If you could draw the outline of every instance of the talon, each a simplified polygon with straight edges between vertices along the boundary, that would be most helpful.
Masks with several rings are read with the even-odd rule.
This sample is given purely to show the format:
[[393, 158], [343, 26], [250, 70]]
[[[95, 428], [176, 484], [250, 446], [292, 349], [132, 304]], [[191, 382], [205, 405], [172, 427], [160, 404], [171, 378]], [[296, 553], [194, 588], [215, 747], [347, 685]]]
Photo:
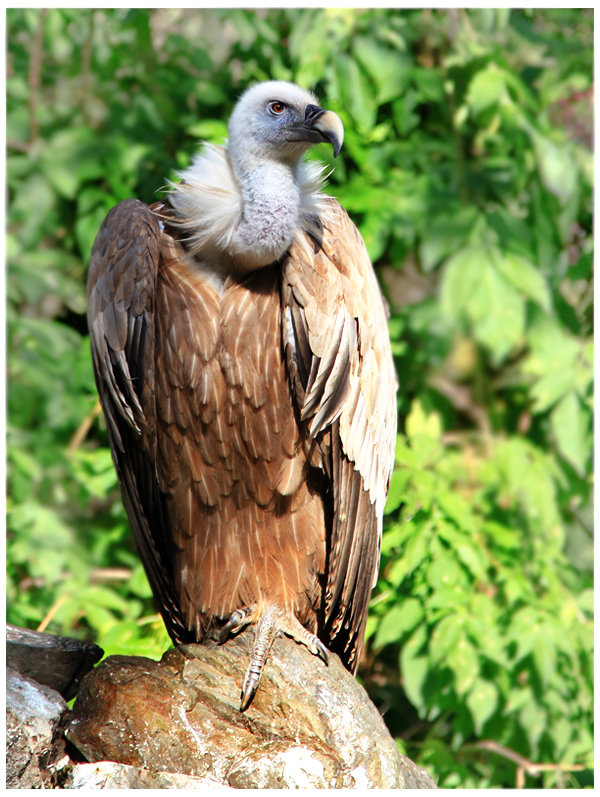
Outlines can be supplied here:
[[246, 674], [246, 675], [240, 697], [241, 697], [240, 711], [243, 712], [250, 704], [257, 690], [262, 673], [262, 669], [256, 671], [249, 669]]
[[220, 630], [218, 638], [219, 644], [223, 644], [231, 632], [239, 630], [252, 623], [256, 623], [255, 637], [249, 664], [244, 680], [240, 696], [240, 710], [245, 711], [251, 703], [260, 683], [264, 667], [276, 636], [284, 634], [309, 649], [312, 654], [318, 656], [327, 666], [329, 662], [329, 652], [321, 640], [305, 628], [294, 615], [272, 604], [267, 606], [259, 616], [257, 605], [253, 604], [235, 610]]
[[315, 643], [316, 653], [323, 661], [327, 666], [329, 663], [329, 652], [323, 643], [319, 639], [315, 637]]
[[245, 677], [241, 694], [241, 700], [240, 711], [244, 711], [250, 704], [256, 692], [261, 679], [264, 666], [277, 632], [274, 617], [276, 611], [272, 608], [266, 610], [258, 622], [250, 663]]
[[247, 606], [234, 611], [227, 622], [222, 628], [219, 633], [219, 644], [223, 644], [227, 639], [231, 631], [242, 627], [250, 622], [250, 617], [255, 610], [255, 606]]

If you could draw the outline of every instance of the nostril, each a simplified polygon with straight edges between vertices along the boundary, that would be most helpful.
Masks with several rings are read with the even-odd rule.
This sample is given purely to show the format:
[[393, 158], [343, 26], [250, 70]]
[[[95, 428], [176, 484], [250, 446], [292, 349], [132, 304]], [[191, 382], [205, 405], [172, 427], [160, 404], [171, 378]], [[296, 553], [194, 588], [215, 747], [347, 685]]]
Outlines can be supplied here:
[[306, 106], [305, 113], [305, 121], [310, 122], [315, 121], [323, 112], [324, 114], [324, 109], [317, 105], [310, 104]]

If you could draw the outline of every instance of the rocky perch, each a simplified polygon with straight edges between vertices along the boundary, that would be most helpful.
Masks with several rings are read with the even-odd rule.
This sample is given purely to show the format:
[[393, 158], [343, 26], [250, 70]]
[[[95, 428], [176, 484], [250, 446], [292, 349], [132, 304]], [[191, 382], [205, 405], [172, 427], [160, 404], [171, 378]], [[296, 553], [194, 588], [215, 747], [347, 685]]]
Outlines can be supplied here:
[[[24, 709], [23, 690], [15, 686], [16, 672], [7, 691], [7, 712], [11, 720], [7, 731], [9, 787], [54, 786], [70, 788], [432, 788], [436, 787], [427, 773], [399, 753], [381, 717], [364, 690], [333, 654], [328, 666], [288, 638], [276, 639], [255, 698], [246, 712], [239, 712], [240, 689], [251, 650], [252, 632], [245, 632], [221, 646], [191, 646], [185, 653], [170, 648], [158, 662], [142, 657], [109, 656], [85, 676], [71, 713], [58, 694], [44, 726], [45, 743], [19, 725], [20, 716], [31, 723], [32, 680], [21, 675], [30, 701], [29, 710]], [[11, 767], [11, 752], [17, 749], [10, 739], [28, 738], [31, 760]], [[49, 688], [36, 684], [43, 695], [32, 702], [47, 707]], [[12, 693], [21, 695], [20, 701], [11, 698]]]

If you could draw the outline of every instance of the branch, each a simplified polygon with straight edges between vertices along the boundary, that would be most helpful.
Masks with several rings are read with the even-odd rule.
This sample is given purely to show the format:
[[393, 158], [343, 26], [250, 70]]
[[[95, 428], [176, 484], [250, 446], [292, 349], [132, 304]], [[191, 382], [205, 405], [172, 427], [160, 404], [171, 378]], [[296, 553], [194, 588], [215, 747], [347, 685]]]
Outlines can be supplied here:
[[29, 91], [28, 104], [30, 123], [30, 144], [33, 144], [37, 139], [39, 135], [39, 121], [37, 113], [40, 87], [41, 87], [41, 73], [43, 54], [43, 45], [44, 25], [47, 9], [40, 9], [39, 24], [31, 44], [30, 53], [28, 79]]
[[525, 774], [535, 777], [542, 772], [569, 772], [582, 771], [586, 769], [586, 765], [576, 764], [552, 763], [535, 763], [518, 753], [492, 740], [483, 740], [473, 744], [473, 748], [488, 750], [497, 754], [511, 761], [517, 765], [515, 780], [515, 788], [525, 788]]
[[11, 149], [22, 152], [27, 153], [30, 151], [30, 144], [25, 142], [21, 142], [13, 140], [6, 140], [6, 145], [7, 149]]
[[447, 398], [458, 411], [462, 412], [472, 419], [481, 433], [484, 440], [489, 440], [492, 435], [492, 430], [490, 421], [487, 413], [484, 408], [477, 403], [472, 394], [470, 387], [456, 383], [442, 374], [438, 373], [434, 373], [429, 377], [428, 384]]
[[67, 593], [63, 593], [57, 600], [40, 623], [36, 630], [39, 632], [43, 632], [47, 627], [54, 617], [57, 612], [69, 596]]
[[68, 453], [74, 453], [84, 441], [94, 420], [101, 413], [101, 406], [98, 398], [91, 412], [85, 417], [69, 442], [67, 449]]

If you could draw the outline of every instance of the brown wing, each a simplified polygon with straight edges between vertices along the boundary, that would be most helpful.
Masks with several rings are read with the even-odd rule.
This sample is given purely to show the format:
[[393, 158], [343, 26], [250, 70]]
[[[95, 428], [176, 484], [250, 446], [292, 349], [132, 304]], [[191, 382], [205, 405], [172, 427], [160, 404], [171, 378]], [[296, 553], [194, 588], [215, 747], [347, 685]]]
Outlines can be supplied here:
[[282, 287], [284, 314], [283, 337], [292, 386], [302, 422], [306, 425], [313, 447], [312, 462], [322, 468], [331, 482], [333, 517], [326, 572], [324, 642], [341, 657], [354, 673], [361, 653], [369, 596], [377, 577], [379, 559], [383, 509], [393, 466], [396, 434], [396, 380], [387, 327], [387, 315], [377, 281], [360, 234], [337, 202], [328, 199], [322, 239], [316, 247], [307, 236], [297, 236], [284, 265]]
[[176, 598], [171, 574], [173, 551], [164, 494], [160, 490], [154, 465], [156, 444], [156, 413], [154, 405], [155, 371], [155, 326], [154, 317], [156, 281], [160, 255], [160, 224], [146, 205], [136, 200], [127, 200], [114, 207], [107, 216], [96, 239], [92, 252], [88, 277], [88, 321], [96, 381], [107, 424], [112, 453], [133, 533], [153, 591], [169, 632], [175, 641], [186, 641], [187, 636]]

